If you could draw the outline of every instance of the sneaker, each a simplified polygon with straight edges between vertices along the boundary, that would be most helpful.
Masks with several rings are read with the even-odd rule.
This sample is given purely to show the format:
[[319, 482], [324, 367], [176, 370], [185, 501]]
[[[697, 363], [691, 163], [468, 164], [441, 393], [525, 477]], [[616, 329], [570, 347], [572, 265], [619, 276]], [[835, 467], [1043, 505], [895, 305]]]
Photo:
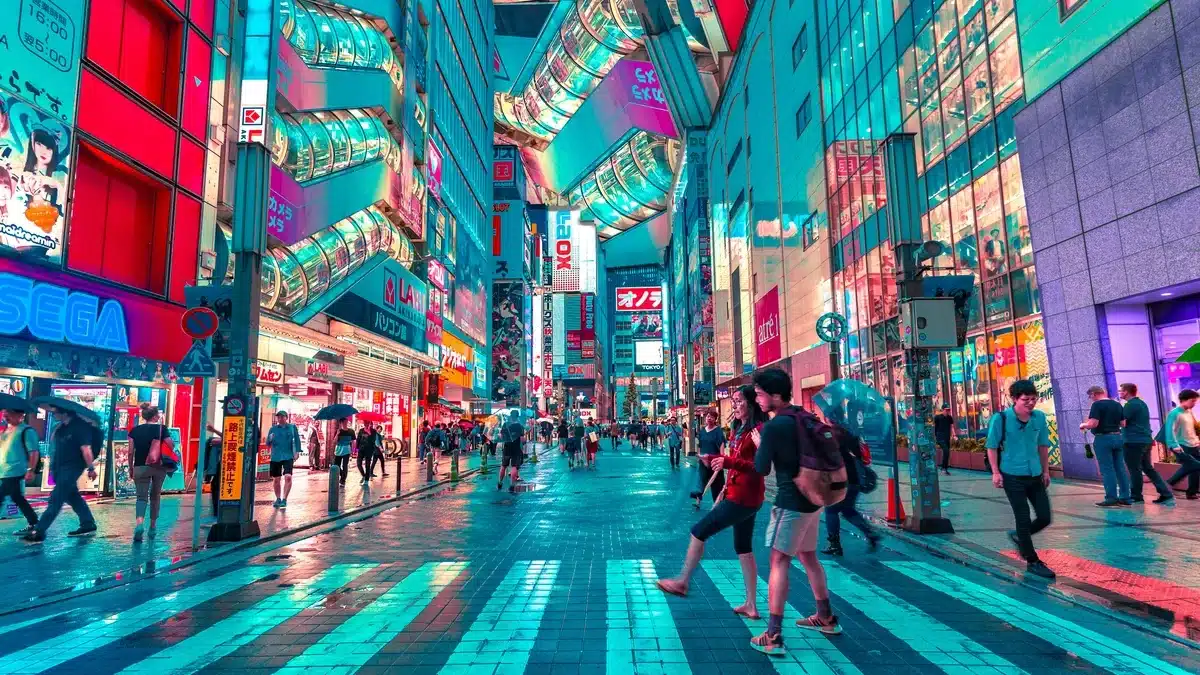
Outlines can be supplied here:
[[765, 632], [751, 639], [751, 646], [758, 651], [771, 656], [784, 656], [786, 652], [781, 634], [770, 634]]
[[281, 499], [280, 502], [280, 508], [287, 508], [287, 500], [285, 499]]
[[13, 531], [11, 535], [19, 537], [24, 537], [35, 530], [35, 526], [27, 526], [27, 527]]
[[1007, 537], [1018, 550], [1020, 549], [1020, 544], [1017, 532], [1016, 530], [1009, 530], [1007, 533]]
[[500, 481], [497, 485], [497, 490], [502, 490], [503, 488], [503, 481]]
[[1118, 500], [1120, 506], [1124, 506], [1127, 507], [1132, 506], [1134, 500], [1130, 499], [1121, 499], [1123, 500]]
[[879, 543], [881, 539], [881, 535], [873, 533], [867, 535], [868, 547], [868, 551], [872, 553], [876, 552], [878, 548]]
[[1133, 497], [1128, 501], [1131, 503], [1144, 503], [1145, 501], [1144, 497], [1138, 496], [1140, 497]]
[[23, 540], [27, 542], [36, 543], [44, 541], [45, 535], [35, 529], [31, 529], [28, 533], [23, 536]]
[[278, 508], [281, 506], [282, 500], [278, 498], [276, 498], [272, 504], [274, 508]]
[[1173, 505], [1175, 503], [1175, 499], [1174, 495], [1160, 495], [1159, 497], [1153, 500], [1153, 503], [1158, 504], [1169, 504]]
[[139, 526], [140, 527], [136, 527], [133, 533], [133, 542], [141, 542], [144, 536], [144, 532], [143, 528]]
[[1105, 499], [1103, 501], [1095, 503], [1096, 506], [1101, 507], [1107, 508], [1114, 507], [1118, 507], [1124, 505], [1119, 501], [1114, 499], [1114, 500]]
[[516, 490], [515, 489], [515, 485], [512, 485], [510, 484], [508, 491], [511, 493], [515, 494]]
[[822, 618], [815, 614], [806, 618], [797, 620], [795, 625], [798, 627], [812, 630], [816, 630], [824, 634], [831, 635], [841, 634], [841, 629], [837, 617], [832, 615], [826, 618]]
[[97, 528], [94, 524], [86, 527], [82, 526], [75, 530], [68, 532], [68, 537], [80, 537], [94, 534], [97, 530]]
[[1047, 579], [1056, 579], [1056, 573], [1039, 560], [1027, 564], [1027, 573], [1032, 574]]
[[153, 540], [156, 536], [156, 528], [152, 526], [146, 531], [148, 538]]

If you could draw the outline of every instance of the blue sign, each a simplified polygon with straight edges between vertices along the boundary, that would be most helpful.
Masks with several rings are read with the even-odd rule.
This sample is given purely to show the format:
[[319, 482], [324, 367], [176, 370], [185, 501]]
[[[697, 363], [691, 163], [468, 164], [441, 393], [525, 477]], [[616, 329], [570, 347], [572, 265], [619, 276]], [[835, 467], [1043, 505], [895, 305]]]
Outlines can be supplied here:
[[84, 0], [11, 0], [6, 11], [0, 13], [0, 52], [5, 54], [5, 88], [12, 89], [32, 104], [69, 124], [74, 124], [76, 108], [76, 87], [81, 56], [82, 33], [86, 28], [87, 18], [84, 11]]
[[423, 353], [427, 349], [426, 330], [427, 290], [425, 284], [396, 261], [389, 259], [373, 270], [326, 310], [329, 315]]
[[130, 352], [125, 314], [122, 306], [116, 299], [103, 299], [93, 294], [8, 273], [0, 273], [0, 335], [20, 336], [26, 332], [36, 340], [77, 345], [126, 354]]
[[217, 373], [216, 365], [211, 356], [206, 342], [201, 340], [195, 340], [191, 347], [181, 361], [176, 371], [178, 375], [185, 377], [214, 377]]

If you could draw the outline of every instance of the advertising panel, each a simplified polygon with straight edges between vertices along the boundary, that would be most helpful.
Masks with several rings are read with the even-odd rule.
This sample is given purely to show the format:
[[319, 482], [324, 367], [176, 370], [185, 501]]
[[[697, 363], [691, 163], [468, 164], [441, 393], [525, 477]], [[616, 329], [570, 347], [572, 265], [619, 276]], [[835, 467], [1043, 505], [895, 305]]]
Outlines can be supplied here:
[[[389, 259], [373, 270], [349, 291], [327, 308], [326, 314], [421, 352], [426, 352], [429, 342], [426, 328], [428, 303], [432, 298], [424, 283], [396, 261]], [[440, 322], [437, 329], [440, 338]]]
[[664, 354], [663, 343], [659, 340], [634, 341], [634, 350], [635, 370], [640, 373], [649, 373], [653, 372], [660, 373], [664, 371]]
[[393, 205], [407, 234], [416, 242], [424, 241], [425, 234], [424, 196], [425, 188], [418, 169], [414, 163], [413, 148], [407, 141], [403, 146], [400, 170], [390, 176], [391, 184], [391, 198], [389, 203]]
[[451, 333], [447, 332], [442, 335], [441, 362], [441, 377], [448, 382], [469, 390], [473, 385], [474, 363], [474, 349]]
[[0, 87], [24, 97], [32, 104], [51, 113], [53, 118], [72, 126], [75, 120], [77, 87], [81, 54], [82, 35], [87, 23], [84, 11], [85, 0], [8, 0], [5, 11], [0, 13], [0, 44], [3, 48], [5, 71]]
[[634, 339], [662, 338], [664, 334], [663, 327], [663, 317], [661, 313], [652, 313], [640, 312], [631, 314], [630, 318], [631, 326], [631, 331]]
[[553, 303], [550, 297], [542, 296], [542, 313], [541, 320], [542, 324], [543, 362], [543, 395], [547, 397], [551, 396], [553, 391], [554, 338]]
[[[488, 318], [487, 291], [484, 279], [484, 257], [480, 251], [474, 250], [470, 254], [462, 256], [456, 267], [457, 273], [453, 291], [454, 295], [453, 322], [469, 337], [481, 345], [486, 344], [486, 335], [489, 324]], [[463, 233], [459, 233], [460, 245], [474, 248]]]
[[661, 287], [640, 286], [638, 287], [618, 287], [615, 292], [615, 306], [617, 312], [635, 312], [656, 311], [660, 312], [663, 308], [663, 295]]
[[526, 332], [530, 337], [527, 343], [532, 346], [532, 352], [528, 358], [530, 364], [529, 377], [529, 385], [531, 394], [535, 397], [540, 396], [543, 377], [543, 336], [540, 324], [534, 331], [533, 317], [537, 317], [539, 321], [542, 313], [543, 295], [539, 292], [535, 292], [530, 299], [527, 315]]
[[500, 201], [493, 204], [491, 250], [493, 265], [493, 279], [524, 279], [528, 249], [527, 226], [524, 201]]
[[595, 359], [596, 327], [596, 297], [594, 293], [583, 293], [581, 297], [581, 327], [579, 331], [580, 339], [580, 352], [583, 359]]
[[756, 363], [760, 366], [768, 364], [781, 358], [782, 354], [781, 343], [778, 287], [773, 287], [766, 294], [755, 303], [755, 311], [754, 315], [756, 344]]
[[580, 290], [580, 267], [575, 242], [575, 232], [579, 226], [579, 212], [574, 210], [556, 210], [549, 213], [553, 265], [552, 290], [559, 292], [572, 292]]
[[440, 200], [442, 199], [441, 191], [442, 181], [442, 167], [443, 157], [441, 152], [432, 139], [429, 139], [427, 150], [427, 190], [431, 195]]
[[521, 282], [499, 281], [493, 283], [492, 326], [492, 382], [491, 397], [493, 401], [515, 406], [520, 400], [522, 363], [525, 359], [526, 342], [524, 338], [525, 330], [523, 323], [524, 288]]
[[71, 154], [71, 134], [69, 128], [57, 119], [16, 97], [0, 94], [0, 248], [15, 253], [27, 261], [55, 265], [61, 265]]

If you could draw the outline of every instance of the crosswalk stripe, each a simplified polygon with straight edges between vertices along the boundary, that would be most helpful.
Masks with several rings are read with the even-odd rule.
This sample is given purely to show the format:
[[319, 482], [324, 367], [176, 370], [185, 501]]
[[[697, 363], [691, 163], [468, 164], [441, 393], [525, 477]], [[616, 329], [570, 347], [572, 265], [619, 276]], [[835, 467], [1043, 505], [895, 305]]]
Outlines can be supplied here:
[[250, 584], [283, 569], [281, 565], [246, 567], [143, 603], [128, 610], [112, 614], [83, 627], [27, 647], [0, 660], [0, 674], [15, 673], [32, 674], [39, 673], [86, 654], [224, 594]]
[[139, 673], [171, 675], [187, 675], [201, 669], [256, 639], [268, 631], [293, 617], [364, 573], [375, 568], [375, 564], [336, 565], [309, 579], [303, 580], [204, 630], [125, 669], [122, 673], [128, 675]]
[[523, 673], [536, 639], [560, 565], [560, 561], [518, 561], [497, 587], [440, 672], [444, 675], [456, 674], [487, 675], [494, 673]]
[[1188, 671], [1134, 649], [1122, 643], [1082, 626], [1032, 607], [1003, 594], [944, 571], [931, 564], [915, 562], [886, 562], [887, 566], [935, 590], [956, 598], [979, 610], [989, 614], [1102, 668], [1121, 673], [1142, 673], [1146, 675], [1187, 675]]
[[66, 614], [72, 613], [75, 610], [59, 612], [37, 618], [0, 626], [0, 635], [23, 629]]
[[468, 567], [468, 561], [425, 563], [371, 603], [357, 612], [289, 662], [278, 673], [310, 673], [318, 670], [325, 673], [355, 673], [402, 631], [451, 583]]
[[[769, 660], [780, 675], [815, 675], [823, 673], [846, 675], [863, 675], [861, 671], [836, 646], [828, 637], [816, 632], [795, 627], [794, 618], [806, 617], [789, 603], [785, 607], [785, 619], [781, 630], [787, 653], [782, 657]], [[741, 605], [746, 597], [740, 564], [738, 560], [704, 560], [702, 567], [731, 608]], [[768, 612], [768, 581], [760, 577], [757, 586], [757, 605], [762, 619], [754, 621], [742, 617], [743, 621], [754, 636], [766, 629], [766, 619]]]
[[655, 581], [658, 576], [651, 560], [608, 560], [606, 569], [607, 619], [606, 650], [606, 674], [611, 675], [627, 675], [631, 673], [655, 673], [659, 675], [687, 675], [691, 673], [686, 654], [663, 593], [656, 588]]
[[[824, 561], [829, 590], [890, 632], [927, 660], [948, 674], [961, 673], [966, 666], [974, 673], [1004, 673], [1018, 675], [1025, 672], [967, 636], [954, 630], [905, 600], [877, 586], [861, 576], [848, 571], [833, 561]], [[801, 567], [797, 562], [793, 561], [794, 566]]]

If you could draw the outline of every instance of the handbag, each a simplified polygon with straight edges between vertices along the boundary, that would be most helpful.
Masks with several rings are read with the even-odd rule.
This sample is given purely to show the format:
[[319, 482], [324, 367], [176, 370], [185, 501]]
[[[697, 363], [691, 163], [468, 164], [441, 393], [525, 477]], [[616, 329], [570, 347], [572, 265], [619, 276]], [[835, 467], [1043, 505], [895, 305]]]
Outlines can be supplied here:
[[1084, 446], [1085, 454], [1086, 459], [1094, 459], [1095, 455], [1092, 443], [1086, 441], [1088, 436], [1087, 431], [1084, 431], [1085, 442]]
[[161, 429], [159, 438], [152, 439], [145, 465], [164, 469], [172, 475], [178, 468], [181, 460], [172, 440], [168, 438], [165, 425], [160, 425]]

